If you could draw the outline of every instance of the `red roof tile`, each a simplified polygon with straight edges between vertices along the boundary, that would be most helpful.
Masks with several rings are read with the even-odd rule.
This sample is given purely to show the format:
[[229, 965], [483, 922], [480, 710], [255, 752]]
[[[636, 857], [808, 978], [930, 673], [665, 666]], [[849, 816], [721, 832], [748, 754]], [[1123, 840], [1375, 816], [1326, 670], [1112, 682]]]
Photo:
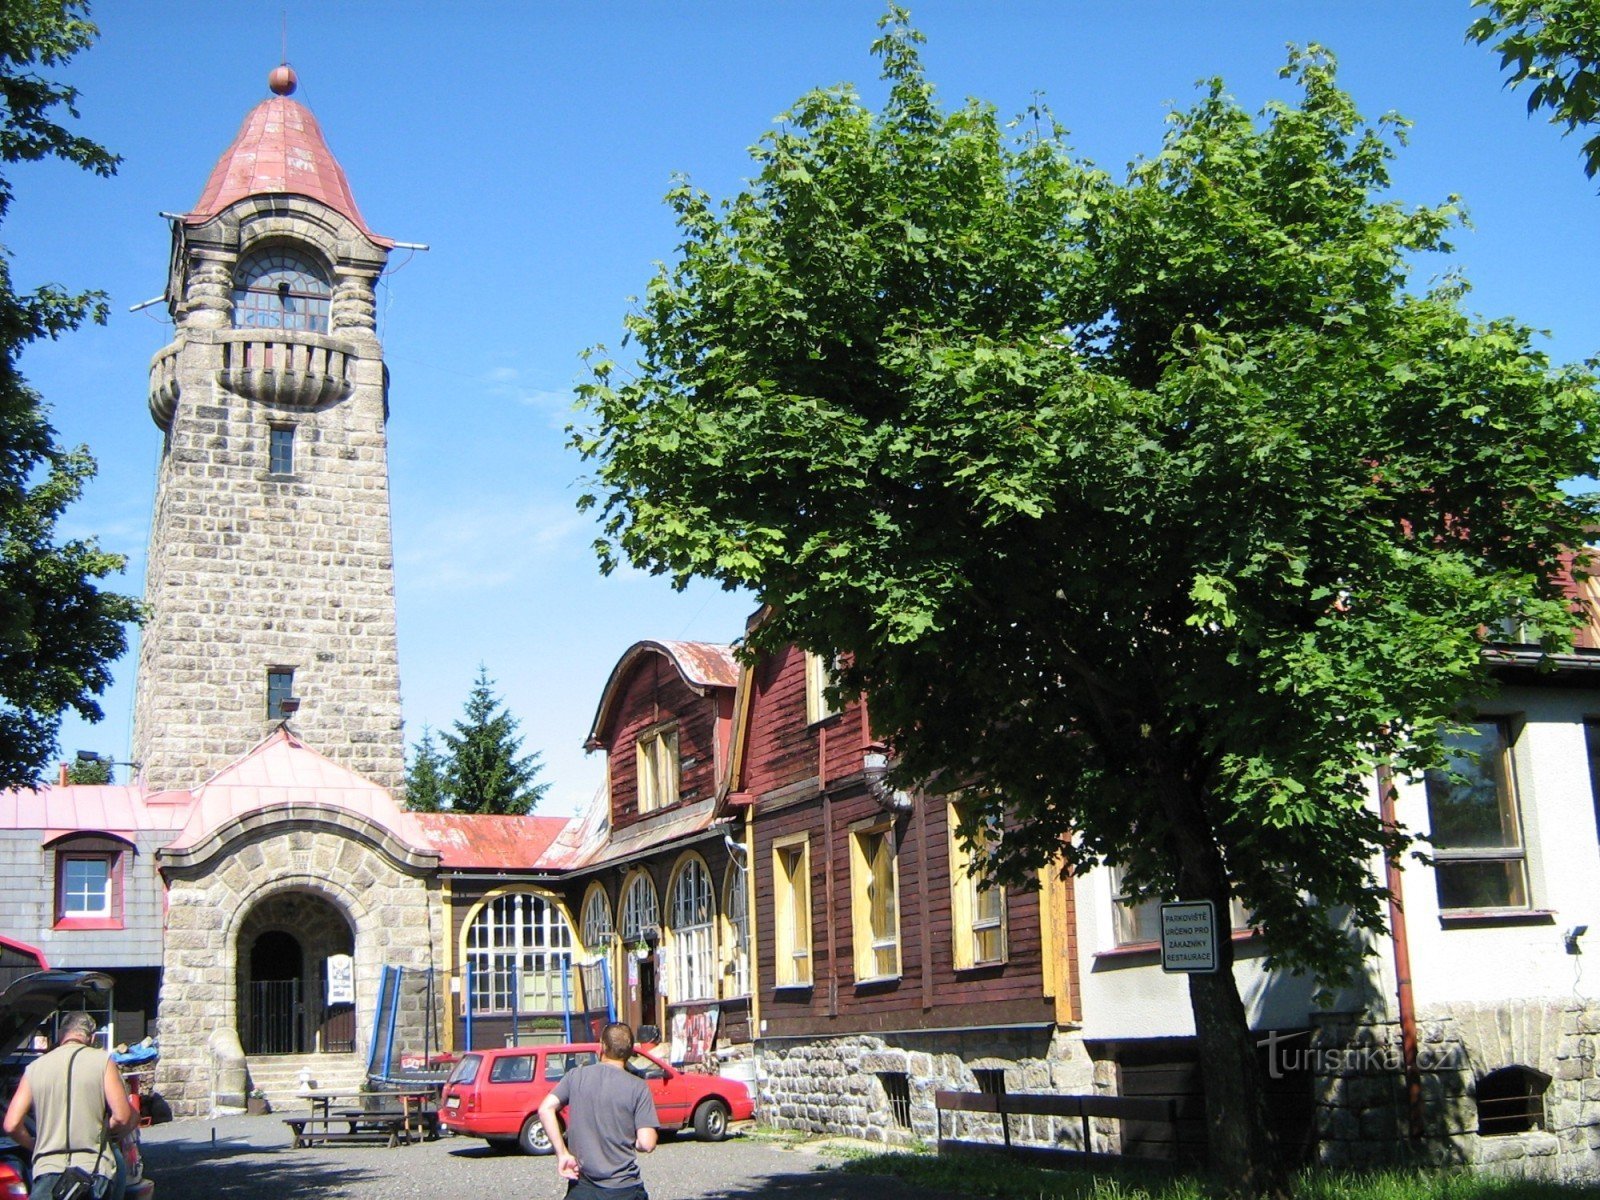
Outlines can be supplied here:
[[193, 210], [184, 218], [187, 224], [203, 224], [237, 201], [256, 195], [294, 194], [320, 201], [350, 219], [373, 243], [392, 248], [393, 240], [374, 235], [361, 216], [343, 170], [328, 147], [316, 119], [306, 107], [282, 94], [259, 103], [246, 117], [234, 141], [218, 161]]

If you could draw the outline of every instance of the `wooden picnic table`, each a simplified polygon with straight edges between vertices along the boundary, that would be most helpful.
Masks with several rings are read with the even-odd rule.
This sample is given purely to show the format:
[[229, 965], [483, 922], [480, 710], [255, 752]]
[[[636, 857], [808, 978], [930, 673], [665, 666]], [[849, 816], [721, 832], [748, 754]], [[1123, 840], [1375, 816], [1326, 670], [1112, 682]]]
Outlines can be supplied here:
[[315, 1089], [297, 1094], [308, 1101], [308, 1113], [282, 1118], [293, 1134], [292, 1148], [332, 1143], [382, 1141], [389, 1147], [438, 1136], [438, 1117], [432, 1089], [403, 1089], [379, 1091], [359, 1091]]

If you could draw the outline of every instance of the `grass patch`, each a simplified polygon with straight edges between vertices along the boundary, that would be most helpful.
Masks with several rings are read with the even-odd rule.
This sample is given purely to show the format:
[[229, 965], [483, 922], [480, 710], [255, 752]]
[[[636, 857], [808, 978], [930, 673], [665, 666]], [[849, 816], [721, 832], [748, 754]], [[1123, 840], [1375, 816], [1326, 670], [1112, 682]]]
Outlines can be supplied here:
[[[1051, 1169], [991, 1156], [888, 1153], [856, 1156], [838, 1168], [847, 1172], [894, 1177], [916, 1188], [1008, 1200], [1213, 1200], [1224, 1193], [1209, 1180], [1193, 1174], [1180, 1175], [1130, 1162], [1117, 1164], [1111, 1171], [1078, 1167]], [[1296, 1200], [1600, 1200], [1600, 1185], [1490, 1178], [1458, 1171], [1349, 1173], [1318, 1170], [1298, 1174], [1291, 1189]]]

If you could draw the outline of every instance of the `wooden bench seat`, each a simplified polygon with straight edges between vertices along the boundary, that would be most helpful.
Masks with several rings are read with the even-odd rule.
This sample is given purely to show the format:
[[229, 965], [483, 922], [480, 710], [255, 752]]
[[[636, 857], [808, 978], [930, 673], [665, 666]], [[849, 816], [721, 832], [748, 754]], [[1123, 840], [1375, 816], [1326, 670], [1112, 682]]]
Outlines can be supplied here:
[[[354, 1116], [344, 1113], [336, 1113], [325, 1116], [312, 1114], [282, 1119], [292, 1132], [292, 1148], [297, 1149], [319, 1144], [346, 1142], [382, 1142], [391, 1148], [397, 1146], [406, 1134], [404, 1114], [382, 1115], [361, 1112]], [[345, 1129], [334, 1129], [334, 1125], [344, 1125]]]

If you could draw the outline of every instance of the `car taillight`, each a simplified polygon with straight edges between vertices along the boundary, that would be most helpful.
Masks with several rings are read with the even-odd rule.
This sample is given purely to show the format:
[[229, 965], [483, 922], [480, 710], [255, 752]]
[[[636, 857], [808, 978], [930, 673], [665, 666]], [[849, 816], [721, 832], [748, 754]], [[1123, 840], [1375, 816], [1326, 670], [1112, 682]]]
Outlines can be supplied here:
[[0, 1160], [0, 1197], [27, 1197], [29, 1192], [28, 1188], [11, 1164]]

